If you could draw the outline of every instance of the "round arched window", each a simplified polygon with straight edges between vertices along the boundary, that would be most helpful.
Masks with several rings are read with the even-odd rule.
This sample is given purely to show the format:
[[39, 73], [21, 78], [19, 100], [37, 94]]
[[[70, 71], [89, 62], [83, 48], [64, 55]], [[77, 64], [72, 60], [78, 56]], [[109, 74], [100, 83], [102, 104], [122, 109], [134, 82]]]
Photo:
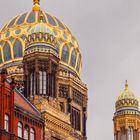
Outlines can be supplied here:
[[79, 55], [77, 64], [76, 69], [79, 73], [81, 61], [81, 55]]
[[22, 137], [22, 129], [23, 131], [22, 127], [23, 127], [21, 122], [18, 122], [18, 137]]
[[31, 128], [30, 131], [30, 140], [35, 140], [35, 132], [33, 128]]
[[63, 61], [67, 63], [68, 63], [69, 55], [69, 50], [68, 46], [64, 46], [62, 50], [62, 61]]
[[24, 131], [24, 139], [27, 140], [28, 140], [29, 136], [29, 128], [26, 124], [25, 126]]
[[2, 59], [1, 48], [0, 51], [0, 65], [2, 63]]
[[9, 129], [9, 116], [6, 114], [5, 113], [4, 120], [4, 128], [8, 133]]
[[76, 53], [75, 48], [72, 52], [71, 59], [71, 66], [74, 67], [75, 67], [76, 61]]
[[9, 43], [6, 42], [3, 48], [4, 57], [4, 61], [7, 61], [11, 59], [11, 51]]
[[23, 53], [22, 55], [22, 46], [21, 41], [17, 40], [16, 41], [14, 44], [13, 50], [14, 54], [14, 58], [17, 58], [22, 57]]

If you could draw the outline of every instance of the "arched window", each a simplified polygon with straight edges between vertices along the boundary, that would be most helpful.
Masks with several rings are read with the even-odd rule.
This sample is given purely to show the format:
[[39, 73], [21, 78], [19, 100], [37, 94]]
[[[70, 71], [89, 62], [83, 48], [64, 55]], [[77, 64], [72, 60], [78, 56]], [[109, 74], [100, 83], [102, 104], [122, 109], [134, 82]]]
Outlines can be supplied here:
[[134, 132], [133, 134], [134, 131], [132, 127], [130, 128], [131, 134], [131, 140], [134, 140]]
[[69, 50], [68, 46], [64, 46], [62, 52], [62, 61], [63, 61], [67, 63], [68, 63], [69, 55]]
[[11, 52], [10, 45], [6, 42], [3, 49], [4, 55], [4, 61], [7, 61], [11, 59]]
[[33, 128], [31, 128], [30, 131], [30, 140], [35, 140], [35, 132]]
[[13, 50], [14, 54], [14, 58], [17, 58], [22, 57], [22, 45], [20, 41], [18, 40], [16, 40], [16, 42], [14, 44]]
[[76, 53], [75, 48], [72, 52], [71, 59], [71, 66], [74, 67], [75, 67], [76, 61]]
[[126, 135], [125, 128], [123, 126], [120, 131], [120, 140], [125, 140], [126, 139]]
[[18, 137], [21, 137], [22, 139], [22, 123], [20, 122], [18, 122]]
[[72, 107], [71, 119], [72, 127], [77, 130], [80, 131], [80, 126], [81, 128], [80, 124], [81, 126], [80, 121], [81, 123], [80, 114], [80, 110], [76, 109], [77, 108]]
[[4, 128], [8, 133], [9, 129], [9, 117], [6, 113], [5, 115], [4, 122]]
[[133, 134], [134, 136], [133, 131], [134, 131], [132, 127], [129, 127], [128, 130], [128, 140], [134, 140]]
[[29, 127], [26, 125], [24, 129], [24, 139], [27, 140], [28, 140], [29, 136]]
[[79, 55], [77, 64], [76, 69], [79, 73], [79, 71], [81, 62], [81, 55]]
[[39, 85], [40, 89], [39, 87], [40, 93], [42, 95], [46, 95], [47, 89], [47, 75], [46, 71], [39, 71], [39, 81], [40, 79]]

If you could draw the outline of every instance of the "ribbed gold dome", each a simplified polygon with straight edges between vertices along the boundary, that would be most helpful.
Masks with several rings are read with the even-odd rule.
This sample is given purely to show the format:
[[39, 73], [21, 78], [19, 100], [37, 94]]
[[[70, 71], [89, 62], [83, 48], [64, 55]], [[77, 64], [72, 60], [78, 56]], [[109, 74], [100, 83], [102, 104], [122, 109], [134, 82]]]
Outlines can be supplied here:
[[57, 39], [59, 43], [59, 47], [58, 52], [59, 50], [60, 63], [64, 68], [69, 69], [73, 72], [77, 74], [78, 77], [80, 74], [81, 69], [82, 65], [82, 59], [80, 51], [79, 46], [75, 38], [64, 23], [63, 23], [55, 17], [45, 12], [41, 12], [43, 13], [43, 23], [47, 26], [44, 28], [40, 27], [37, 25], [36, 27], [35, 25], [40, 22], [40, 13], [38, 5], [34, 5], [33, 10], [32, 12], [28, 12], [18, 15], [12, 19], [3, 27], [0, 33], [0, 68], [4, 67], [8, 67], [9, 68], [15, 66], [22, 65], [22, 61], [24, 53], [25, 47], [25, 41], [28, 35], [29, 30], [33, 32], [37, 30], [46, 30], [46, 32], [49, 32], [53, 34]]
[[125, 88], [123, 92], [121, 92], [121, 93], [117, 99], [116, 104], [116, 109], [117, 111], [125, 109], [136, 109], [137, 111], [138, 107], [138, 99], [137, 98], [132, 91], [129, 90], [127, 81], [126, 80]]

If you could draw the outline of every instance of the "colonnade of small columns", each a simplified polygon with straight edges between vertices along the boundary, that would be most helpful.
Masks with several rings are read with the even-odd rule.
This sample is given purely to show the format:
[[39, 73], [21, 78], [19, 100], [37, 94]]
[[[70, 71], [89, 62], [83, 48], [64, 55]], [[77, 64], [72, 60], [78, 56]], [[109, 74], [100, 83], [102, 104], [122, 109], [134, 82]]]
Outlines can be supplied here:
[[131, 127], [128, 128], [123, 130], [124, 129], [120, 129], [115, 132], [114, 136], [114, 140], [140, 140], [140, 129], [134, 129]]

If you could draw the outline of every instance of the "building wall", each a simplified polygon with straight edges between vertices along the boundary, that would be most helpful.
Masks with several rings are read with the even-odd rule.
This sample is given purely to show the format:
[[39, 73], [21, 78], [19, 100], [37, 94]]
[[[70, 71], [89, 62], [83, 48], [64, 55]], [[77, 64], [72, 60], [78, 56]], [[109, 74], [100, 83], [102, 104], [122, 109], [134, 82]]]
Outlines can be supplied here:
[[[17, 125], [18, 127], [18, 122], [21, 122], [22, 124], [22, 131], [23, 129], [22, 133], [23, 131], [22, 137], [24, 137], [24, 131], [26, 126], [28, 126], [29, 130], [29, 133], [32, 127], [35, 132], [35, 139], [38, 140], [43, 140], [43, 123], [39, 120], [34, 119], [36, 118], [31, 117], [30, 113], [29, 115], [28, 115], [16, 110], [15, 109], [15, 113], [14, 126], [14, 134], [17, 135], [18, 135], [18, 129]], [[30, 132], [29, 134], [29, 140], [30, 140]]]
[[[30, 131], [32, 127], [35, 132], [35, 139], [38, 140], [43, 140], [44, 138], [44, 132], [43, 134], [44, 128], [44, 123], [40, 117], [39, 119], [39, 116], [34, 115], [23, 108], [17, 107], [14, 103], [14, 95], [16, 94], [14, 90], [15, 84], [13, 83], [9, 84], [7, 80], [7, 78], [6, 71], [5, 73], [0, 75], [0, 140], [8, 140], [11, 138], [18, 140], [18, 122], [21, 122], [22, 124], [22, 137], [24, 137], [24, 134], [25, 126], [28, 126], [29, 130], [28, 132], [29, 134], [28, 136], [29, 140], [30, 140]], [[4, 124], [5, 122], [5, 113], [8, 117], [7, 124], [8, 127], [7, 131]]]

